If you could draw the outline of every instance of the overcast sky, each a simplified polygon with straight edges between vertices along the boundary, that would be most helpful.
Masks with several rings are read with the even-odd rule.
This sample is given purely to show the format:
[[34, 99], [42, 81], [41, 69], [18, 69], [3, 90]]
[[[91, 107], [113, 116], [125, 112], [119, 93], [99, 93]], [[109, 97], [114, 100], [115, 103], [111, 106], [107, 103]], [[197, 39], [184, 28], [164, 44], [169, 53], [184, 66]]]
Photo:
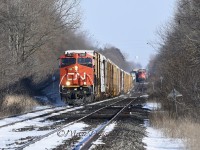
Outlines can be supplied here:
[[[100, 44], [98, 45], [102, 47], [108, 44], [116, 47], [120, 49], [124, 53], [125, 53], [129, 60], [141, 63], [144, 68], [148, 63], [150, 55], [155, 53], [155, 49], [157, 49], [157, 42], [159, 41], [159, 37], [157, 36], [156, 31], [162, 26], [164, 26], [172, 20], [174, 13], [176, 2], [176, 0], [82, 0], [81, 4], [83, 12], [83, 29], [88, 31], [92, 38], [96, 40]], [[146, 43], [152, 43], [149, 45]]]

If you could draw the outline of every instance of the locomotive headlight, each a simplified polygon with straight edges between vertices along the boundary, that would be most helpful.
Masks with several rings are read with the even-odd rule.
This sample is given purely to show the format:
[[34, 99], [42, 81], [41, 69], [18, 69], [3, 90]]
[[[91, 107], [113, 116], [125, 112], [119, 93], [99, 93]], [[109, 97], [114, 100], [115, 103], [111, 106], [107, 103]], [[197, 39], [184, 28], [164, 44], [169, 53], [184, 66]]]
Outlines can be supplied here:
[[70, 84], [69, 80], [68, 82], [67, 80], [66, 85], [69, 86]]
[[78, 66], [73, 67], [75, 68], [75, 71], [78, 71]]
[[88, 83], [84, 82], [84, 86], [85, 85]]

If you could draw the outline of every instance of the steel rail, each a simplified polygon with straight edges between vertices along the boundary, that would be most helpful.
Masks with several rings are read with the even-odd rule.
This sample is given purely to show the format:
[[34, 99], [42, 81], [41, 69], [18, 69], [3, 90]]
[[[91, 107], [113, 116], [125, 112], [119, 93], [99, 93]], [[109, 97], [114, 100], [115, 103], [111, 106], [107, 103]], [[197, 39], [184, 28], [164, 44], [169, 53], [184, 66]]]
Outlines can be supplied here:
[[[47, 116], [53, 113], [57, 113], [63, 111], [67, 109], [71, 109], [69, 108], [65, 108], [58, 110], [53, 110], [53, 107], [51, 112], [48, 112], [43, 114], [37, 115], [33, 117], [31, 117], [21, 120], [13, 122], [3, 125], [0, 126], [0, 128], [1, 128], [13, 125], [19, 123], [24, 122], [30, 120], [31, 120], [45, 116]], [[48, 109], [45, 109], [42, 111], [46, 110], [50, 110]], [[34, 112], [29, 112], [32, 113], [36, 113]], [[35, 112], [40, 112], [38, 111], [37, 111]], [[21, 115], [20, 115], [18, 116], [23, 116]], [[24, 115], [26, 115], [25, 113]], [[11, 116], [10, 118], [12, 118]]]
[[[58, 108], [56, 107], [50, 107], [52, 108], [48, 108], [34, 111], [29, 112], [22, 114], [11, 116], [3, 118], [0, 118], [0, 122], [1, 121], [4, 119], [18, 117], [31, 113], [40, 112], [41, 110], [41, 112], [43, 111], [52, 109], [52, 111], [50, 112], [45, 113], [32, 117], [28, 117], [28, 118], [17, 121], [16, 121], [2, 125], [0, 125], [0, 128], [6, 127], [19, 123], [24, 122], [30, 120], [31, 120], [42, 117], [47, 116], [53, 113], [57, 113], [63, 111], [67, 109], [74, 108], [72, 107], [66, 108], [68, 107], [66, 107], [62, 109], [58, 110], [53, 110], [54, 108]], [[86, 106], [94, 105], [100, 103], [104, 103], [108, 101], [110, 100], [108, 100], [102, 100], [104, 101], [99, 101], [98, 103], [96, 102], [85, 105]], [[75, 110], [78, 110], [84, 108], [84, 106], [78, 109]], [[111, 99], [111, 100], [115, 100], [117, 98], [115, 98]]]
[[4, 119], [17, 117], [20, 116], [25, 115], [29, 113], [33, 113], [46, 110], [56, 108], [56, 105], [55, 107], [51, 107], [37, 110], [30, 111], [23, 113], [21, 113], [13, 115], [2, 117], [0, 117], [0, 121]]

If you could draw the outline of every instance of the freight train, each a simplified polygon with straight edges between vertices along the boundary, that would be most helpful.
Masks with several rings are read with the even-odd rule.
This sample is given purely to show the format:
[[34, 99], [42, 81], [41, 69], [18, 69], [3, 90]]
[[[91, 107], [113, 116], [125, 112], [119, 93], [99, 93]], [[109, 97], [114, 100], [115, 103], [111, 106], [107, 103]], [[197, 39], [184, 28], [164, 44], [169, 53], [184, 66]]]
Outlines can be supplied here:
[[64, 54], [60, 56], [60, 64], [59, 62], [60, 74], [59, 91], [62, 100], [70, 105], [72, 105], [80, 99], [88, 100], [86, 103], [90, 102], [107, 97], [113, 97], [129, 91], [133, 85], [132, 78], [130, 73], [124, 71], [103, 55], [98, 52], [94, 50], [66, 50]]

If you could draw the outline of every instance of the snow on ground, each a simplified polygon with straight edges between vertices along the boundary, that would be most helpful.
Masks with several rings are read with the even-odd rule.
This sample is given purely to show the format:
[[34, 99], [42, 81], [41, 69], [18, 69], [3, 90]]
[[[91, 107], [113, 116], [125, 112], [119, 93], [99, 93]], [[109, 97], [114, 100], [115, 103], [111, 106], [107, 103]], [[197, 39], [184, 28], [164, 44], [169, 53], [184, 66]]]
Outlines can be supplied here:
[[[4, 118], [5, 119], [0, 119], [0, 126], [1, 126], [12, 123], [19, 121], [25, 120], [29, 118], [34, 117], [48, 113], [49, 113], [56, 110], [62, 110], [64, 108], [70, 108], [70, 106], [58, 107], [50, 109], [45, 110], [41, 110], [41, 109], [50, 108], [52, 107], [46, 106], [39, 106], [34, 109], [36, 110], [40, 110], [42, 111], [34, 112], [26, 113], [26, 114], [14, 117]], [[90, 105], [96, 105], [96, 104], [112, 100], [119, 98], [117, 96], [116, 98], [108, 99], [102, 101], [96, 102], [89, 104]], [[74, 109], [70, 109], [70, 111], [77, 109], [80, 109], [84, 107], [82, 105], [81, 107], [77, 107]], [[63, 110], [65, 111], [62, 111], [56, 114], [68, 112], [68, 110]], [[64, 104], [59, 103], [59, 100], [57, 104], [58, 105], [64, 106], [62, 105]]]
[[[73, 125], [71, 125], [69, 126], [60, 131], [61, 132], [55, 133], [45, 138], [44, 139], [33, 144], [24, 149], [25, 150], [40, 150], [51, 149], [55, 148], [60, 145], [64, 144], [64, 140], [65, 141], [69, 139], [74, 137], [72, 136], [76, 136], [79, 135], [80, 132], [84, 131], [84, 128], [88, 127], [88, 125], [84, 123], [77, 123]], [[66, 146], [67, 148], [67, 145]]]
[[144, 104], [143, 107], [144, 108], [151, 110], [159, 110], [161, 108], [161, 104], [160, 103], [152, 102], [148, 102]]
[[108, 134], [115, 128], [116, 124], [116, 122], [114, 122], [112, 123], [107, 126], [106, 127], [103, 131], [103, 134], [101, 135], [105, 135], [104, 136]]
[[[16, 146], [15, 144], [11, 146], [10, 144], [12, 144], [19, 140], [20, 139], [28, 137], [31, 137], [43, 135], [48, 133], [52, 131], [53, 130], [42, 131], [38, 131], [36, 130], [40, 127], [44, 127], [52, 125], [56, 122], [54, 121], [44, 121], [46, 118], [54, 116], [71, 111], [73, 111], [81, 108], [83, 107], [74, 107], [76, 108], [67, 109], [58, 113], [54, 113], [50, 115], [43, 117], [37, 118], [30, 120], [29, 120], [19, 123], [6, 127], [0, 128], [0, 148], [6, 148]], [[32, 131], [17, 132], [22, 128], [32, 127], [30, 126], [34, 127], [34, 130]]]
[[[73, 137], [78, 136], [80, 139], [78, 143], [75, 145], [78, 145], [83, 142], [89, 137], [93, 135], [93, 134], [97, 132], [97, 130], [101, 129], [102, 126], [101, 125], [96, 128], [96, 130], [88, 131], [84, 130], [84, 128], [88, 127], [88, 125], [82, 122], [80, 123], [76, 123], [65, 128], [58, 132], [53, 134], [48, 137], [43, 139], [44, 140], [39, 141], [34, 144], [33, 144], [26, 148], [25, 149], [29, 150], [33, 150], [38, 149], [36, 150], [51, 149], [55, 148], [58, 146], [64, 144], [65, 141], [68, 140], [72, 139]], [[104, 144], [101, 140], [102, 137], [107, 135], [108, 134], [113, 130], [116, 125], [116, 123], [114, 122], [106, 127], [101, 134], [100, 138], [96, 141], [95, 141], [94, 145], [100, 144]], [[67, 148], [67, 145], [66, 146]]]
[[[145, 148], [148, 150], [180, 150], [184, 149], [184, 145], [182, 140], [180, 139], [168, 138], [165, 136], [164, 135], [161, 130], [150, 127], [149, 122], [149, 120], [145, 120], [144, 123], [145, 128], [146, 126], [147, 137], [145, 137], [142, 142], [146, 144]], [[161, 109], [161, 105], [160, 103], [152, 102], [148, 102], [142, 107], [151, 110], [157, 110]]]
[[35, 106], [33, 109], [33, 111], [37, 111], [45, 109], [52, 108], [52, 106], [47, 105], [45, 106]]
[[90, 148], [90, 150], [94, 149], [96, 146], [97, 145], [105, 144], [104, 142], [103, 144], [102, 138], [107, 135], [113, 130], [114, 130], [114, 129], [117, 124], [118, 123], [114, 122], [112, 123], [105, 127], [105, 128], [101, 134], [99, 135], [101, 135], [97, 140], [92, 143], [93, 144]]
[[143, 144], [144, 143], [147, 145], [144, 147], [148, 150], [182, 150], [184, 149], [184, 145], [182, 140], [180, 139], [168, 138], [164, 136], [161, 130], [156, 129], [149, 126], [149, 122], [150, 121], [146, 120], [144, 122], [145, 128], [146, 126], [147, 138], [146, 136], [143, 140]]
[[[7, 149], [5, 148], [11, 148], [11, 149], [17, 146], [15, 143], [16, 142], [21, 140], [18, 139], [20, 139], [33, 136], [43, 135], [49, 132], [50, 131], [34, 131], [36, 130], [31, 131], [19, 132], [15, 132], [12, 130], [14, 130], [12, 126], [8, 126], [10, 127], [2, 128], [0, 130], [0, 148], [5, 149], [3, 148]], [[32, 120], [31, 123], [31, 125], [35, 126], [34, 125], [38, 126], [36, 127], [41, 127], [41, 126], [53, 124], [53, 122], [46, 122], [40, 123], [37, 121], [33, 122]], [[21, 125], [17, 127], [20, 128], [21, 126], [24, 127], [28, 125], [30, 125], [30, 122], [24, 122], [19, 124]], [[28, 141], [28, 139], [24, 139], [23, 142]], [[17, 129], [15, 130], [17, 131]]]
[[142, 98], [148, 98], [150, 96], [148, 94], [144, 94], [144, 95], [139, 96]]
[[[41, 111], [36, 112], [32, 112], [22, 115], [14, 117], [7, 118], [0, 120], [0, 126], [1, 126], [12, 123], [19, 121], [21, 121], [29, 118], [34, 117], [48, 113], [49, 113], [56, 110], [61, 110], [65, 107], [57, 107], [53, 109], [49, 109]], [[67, 106], [66, 108], [68, 108]]]

